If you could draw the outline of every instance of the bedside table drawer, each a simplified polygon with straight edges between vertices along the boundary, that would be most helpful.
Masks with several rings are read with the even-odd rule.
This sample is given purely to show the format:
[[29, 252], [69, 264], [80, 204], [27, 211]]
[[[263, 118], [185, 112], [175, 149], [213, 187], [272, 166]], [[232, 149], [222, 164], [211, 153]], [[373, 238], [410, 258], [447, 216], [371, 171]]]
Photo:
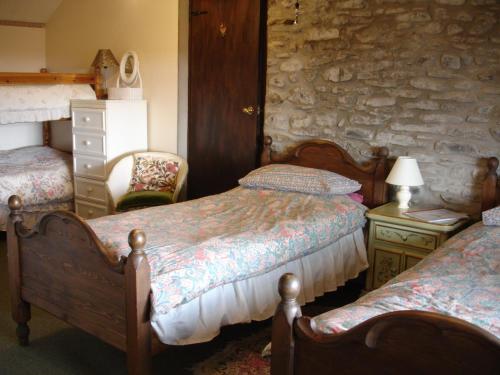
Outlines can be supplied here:
[[88, 130], [92, 129], [101, 131], [105, 131], [105, 125], [104, 118], [105, 112], [102, 110], [74, 110], [72, 114], [73, 118], [73, 126], [76, 128], [86, 129]]
[[423, 249], [432, 250], [436, 249], [438, 242], [438, 237], [431, 234], [408, 230], [385, 225], [377, 223], [375, 229], [375, 239], [392, 243], [405, 245]]
[[404, 255], [397, 251], [385, 248], [374, 248], [373, 273], [373, 280], [372, 284], [373, 288], [378, 288], [394, 277], [398, 275], [401, 271], [402, 257]]

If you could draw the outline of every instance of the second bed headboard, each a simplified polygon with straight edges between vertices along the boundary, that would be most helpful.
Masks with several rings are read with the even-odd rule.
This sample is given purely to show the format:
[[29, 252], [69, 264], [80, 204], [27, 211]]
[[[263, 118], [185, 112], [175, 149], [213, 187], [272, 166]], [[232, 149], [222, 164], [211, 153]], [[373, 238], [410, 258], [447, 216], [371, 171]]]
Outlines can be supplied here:
[[261, 165], [267, 165], [273, 163], [283, 163], [327, 170], [334, 172], [355, 180], [362, 184], [361, 192], [364, 198], [363, 204], [370, 208], [375, 207], [387, 202], [387, 189], [385, 181], [388, 171], [387, 157], [388, 155], [388, 149], [382, 146], [373, 158], [364, 163], [358, 163], [340, 146], [333, 142], [324, 140], [315, 140], [307, 141], [298, 145], [282, 156], [274, 156], [271, 149], [272, 141], [272, 137], [266, 136], [264, 139], [264, 147], [261, 156]]

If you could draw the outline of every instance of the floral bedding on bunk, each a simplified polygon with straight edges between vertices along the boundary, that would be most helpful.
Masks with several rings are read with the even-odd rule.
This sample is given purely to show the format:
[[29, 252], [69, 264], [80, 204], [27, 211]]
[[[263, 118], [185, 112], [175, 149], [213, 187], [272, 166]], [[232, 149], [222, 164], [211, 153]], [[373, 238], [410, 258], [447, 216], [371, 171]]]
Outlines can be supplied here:
[[434, 252], [412, 268], [396, 277], [380, 288], [369, 293], [350, 305], [327, 312], [314, 318], [315, 327], [324, 333], [333, 333], [347, 330], [373, 317], [390, 311], [409, 310], [418, 310], [434, 312], [459, 318], [482, 328], [500, 338], [500, 227], [488, 226], [478, 223], [455, 236]]
[[45, 205], [49, 204], [53, 207], [59, 203], [66, 203], [73, 200], [73, 186], [72, 159], [71, 155], [45, 146], [33, 146], [10, 150], [0, 151], [0, 230], [5, 230], [5, 224], [8, 211], [8, 198], [15, 193], [21, 197], [25, 207]]
[[365, 207], [346, 196], [324, 196], [269, 190], [258, 190], [239, 187], [225, 193], [173, 205], [156, 207], [90, 220], [89, 224], [104, 244], [117, 258], [130, 252], [127, 240], [129, 231], [135, 228], [141, 229], [146, 233], [147, 239], [145, 250], [151, 267], [153, 315], [167, 313], [175, 307], [188, 302], [214, 287], [263, 274], [288, 262], [316, 251], [361, 227], [365, 222]]

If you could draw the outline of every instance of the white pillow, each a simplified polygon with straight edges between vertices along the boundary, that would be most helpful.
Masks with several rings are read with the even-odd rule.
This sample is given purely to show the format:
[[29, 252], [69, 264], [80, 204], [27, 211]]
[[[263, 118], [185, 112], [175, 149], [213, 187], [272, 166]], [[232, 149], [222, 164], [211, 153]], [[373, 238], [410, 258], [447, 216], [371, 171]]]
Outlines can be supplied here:
[[239, 184], [244, 187], [253, 188], [271, 189], [282, 191], [291, 191], [312, 194], [348, 194], [360, 190], [361, 186], [358, 182], [333, 172], [319, 169], [298, 166], [287, 164], [271, 164], [252, 171], [243, 178], [239, 180]]

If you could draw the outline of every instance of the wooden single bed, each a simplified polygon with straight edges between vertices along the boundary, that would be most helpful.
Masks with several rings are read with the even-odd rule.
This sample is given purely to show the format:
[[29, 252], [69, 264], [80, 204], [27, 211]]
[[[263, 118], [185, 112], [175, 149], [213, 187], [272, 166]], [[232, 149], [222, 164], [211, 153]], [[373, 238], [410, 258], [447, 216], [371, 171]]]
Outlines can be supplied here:
[[[13, 318], [17, 324], [17, 335], [21, 345], [28, 345], [29, 335], [30, 306], [34, 305], [126, 352], [129, 374], [147, 374], [151, 372], [151, 356], [165, 348], [158, 340], [152, 330], [150, 318], [151, 270], [145, 251], [146, 234], [137, 229], [131, 231], [128, 239], [131, 250], [128, 256], [114, 262], [103, 244], [88, 224], [70, 212], [55, 212], [44, 215], [32, 231], [23, 228], [22, 203], [18, 197], [12, 196], [9, 201], [11, 211], [7, 234], [9, 281]], [[285, 157], [275, 158], [271, 152], [272, 139], [266, 136], [261, 160], [263, 164], [278, 162], [327, 169], [357, 180], [363, 185], [362, 191], [367, 205], [372, 207], [386, 201], [385, 179], [387, 172], [387, 149], [382, 148], [374, 158], [363, 164], [356, 163], [344, 150], [334, 143], [325, 141], [310, 141], [297, 146]]]
[[[346, 329], [335, 329], [333, 333], [326, 333], [318, 328], [322, 320], [303, 316], [296, 298], [301, 286], [294, 274], [284, 274], [280, 280], [278, 288], [282, 299], [273, 319], [271, 374], [276, 375], [381, 373], [385, 374], [418, 373], [438, 373], [461, 374], [471, 373], [494, 374], [500, 373], [500, 340], [493, 334], [475, 325], [463, 320], [433, 312], [415, 310], [395, 311], [372, 317], [360, 323], [356, 319], [346, 325], [353, 327]], [[488, 171], [483, 185], [482, 196], [482, 212], [494, 207], [499, 203], [497, 199], [498, 185], [497, 168], [499, 163], [497, 158], [491, 158], [487, 160]], [[366, 311], [368, 304], [378, 301], [380, 293], [371, 299], [364, 300], [358, 310], [355, 302], [339, 319], [346, 317], [353, 320], [353, 311]], [[406, 279], [402, 276], [394, 286], [389, 285], [387, 295], [392, 298], [392, 290], [397, 290]], [[422, 288], [410, 277], [412, 291], [416, 288]], [[429, 269], [428, 265], [435, 263], [429, 262], [419, 269]], [[335, 309], [327, 316], [335, 318]], [[463, 249], [462, 243], [458, 242], [457, 248]], [[485, 291], [481, 298], [488, 298]], [[492, 253], [496, 251], [493, 243]], [[482, 232], [477, 236], [484, 237]], [[498, 289], [498, 284], [492, 287]], [[384, 299], [382, 304], [388, 301]]]

